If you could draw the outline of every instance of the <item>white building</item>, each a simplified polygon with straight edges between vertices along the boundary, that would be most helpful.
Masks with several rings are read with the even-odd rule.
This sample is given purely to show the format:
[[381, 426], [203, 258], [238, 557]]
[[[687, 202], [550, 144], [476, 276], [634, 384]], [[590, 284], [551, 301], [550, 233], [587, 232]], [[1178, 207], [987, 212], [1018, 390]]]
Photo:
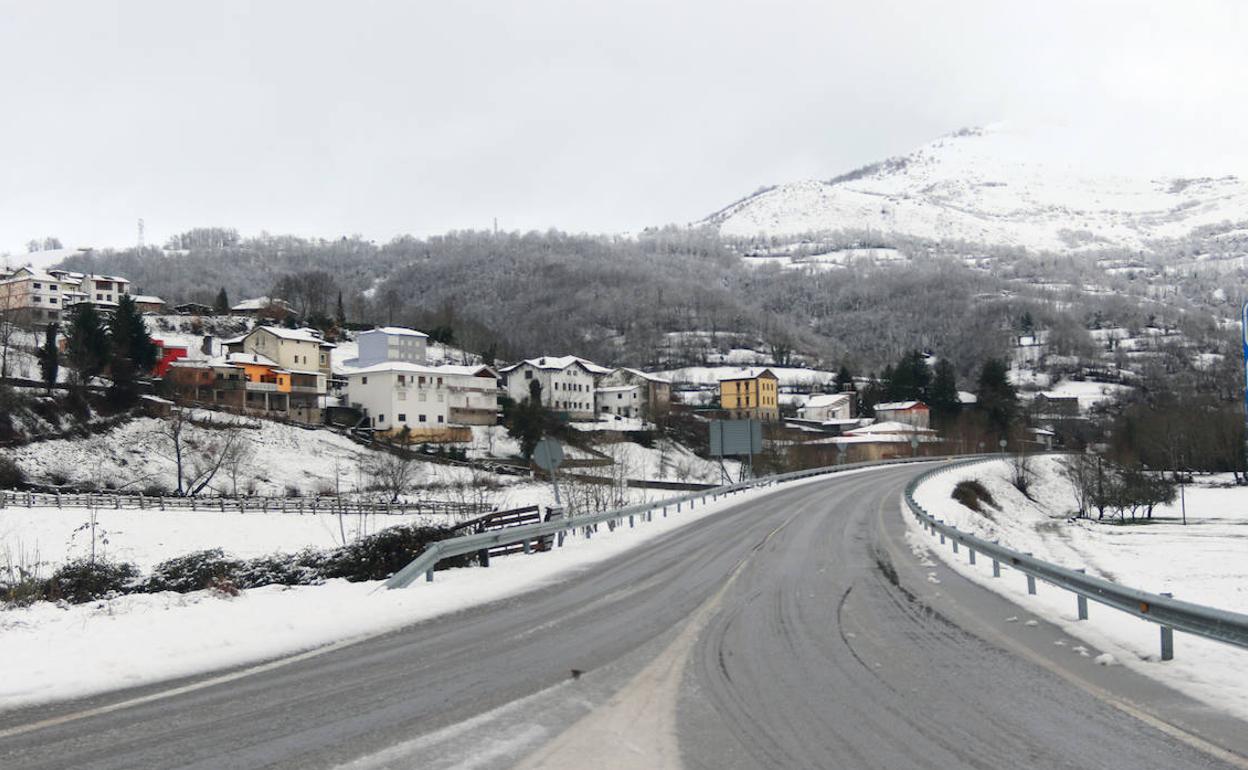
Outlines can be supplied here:
[[488, 425], [497, 422], [498, 406], [498, 374], [486, 366], [427, 366], [398, 361], [387, 361], [347, 373], [347, 403], [362, 412], [370, 427], [382, 431], [399, 431], [405, 427], [418, 436], [425, 432], [455, 425]]
[[877, 421], [903, 423], [925, 429], [930, 427], [930, 409], [920, 401], [905, 401], [903, 402], [893, 402], [879, 403], [874, 406], [874, 411]]
[[552, 411], [561, 412], [573, 419], [593, 419], [595, 412], [595, 396], [597, 379], [608, 374], [610, 370], [575, 356], [530, 358], [502, 369], [499, 374], [504, 378], [506, 394], [517, 403], [529, 397], [531, 383], [535, 381], [540, 384], [543, 404]]
[[853, 393], [838, 393], [836, 394], [822, 394], [811, 396], [798, 410], [799, 419], [827, 422], [853, 419]]
[[608, 385], [598, 387], [595, 392], [596, 411], [600, 414], [615, 415], [623, 417], [641, 417], [647, 402], [645, 393], [641, 383], [630, 385]]
[[115, 310], [121, 297], [130, 293], [130, 281], [124, 278], [91, 274], [55, 269], [45, 271], [30, 267], [21, 267], [0, 280], [0, 310], [9, 315], [22, 314], [29, 323], [36, 324], [65, 321], [64, 310], [80, 303], [91, 304], [107, 313]]
[[402, 327], [381, 327], [357, 334], [358, 354], [357, 366], [366, 367], [388, 361], [400, 361], [414, 364], [423, 365], [427, 363], [427, 334], [411, 329]]

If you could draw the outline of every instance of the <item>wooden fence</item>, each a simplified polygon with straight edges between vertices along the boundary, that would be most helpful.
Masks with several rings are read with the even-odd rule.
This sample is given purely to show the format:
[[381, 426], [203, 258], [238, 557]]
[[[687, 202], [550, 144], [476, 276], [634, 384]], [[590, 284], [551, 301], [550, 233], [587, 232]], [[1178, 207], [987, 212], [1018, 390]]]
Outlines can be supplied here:
[[0, 490], [0, 510], [10, 507], [84, 508], [102, 510], [139, 510], [311, 514], [377, 514], [390, 515], [423, 514], [457, 516], [474, 516], [488, 512], [491, 508], [487, 504], [434, 500], [422, 500], [394, 502], [342, 499], [335, 497], [189, 497], [88, 493], [50, 493]]

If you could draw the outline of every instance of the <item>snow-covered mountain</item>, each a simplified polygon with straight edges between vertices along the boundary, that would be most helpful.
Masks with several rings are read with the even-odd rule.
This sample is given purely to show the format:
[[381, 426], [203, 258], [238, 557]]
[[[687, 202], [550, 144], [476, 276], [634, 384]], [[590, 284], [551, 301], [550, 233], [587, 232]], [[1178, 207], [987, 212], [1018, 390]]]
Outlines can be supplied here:
[[941, 138], [905, 156], [892, 158], [826, 181], [801, 181], [762, 190], [710, 216], [704, 222], [731, 236], [787, 236], [838, 229], [871, 230], [942, 240], [957, 239], [997, 245], [1017, 245], [1035, 249], [1069, 250], [1116, 246], [1145, 249], [1150, 239], [1183, 237], [1195, 227], [1248, 219], [1248, 182], [1235, 176], [1189, 178], [1146, 174], [1131, 177], [1095, 171], [1095, 157], [1076, 158], [1053, 131], [1000, 124], [980, 129], [966, 129]]

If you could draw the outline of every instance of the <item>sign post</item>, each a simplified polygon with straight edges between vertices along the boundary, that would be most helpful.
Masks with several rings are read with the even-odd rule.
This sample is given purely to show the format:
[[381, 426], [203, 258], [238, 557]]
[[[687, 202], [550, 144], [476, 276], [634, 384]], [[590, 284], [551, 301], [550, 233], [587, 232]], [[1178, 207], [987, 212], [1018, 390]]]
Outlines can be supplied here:
[[563, 451], [558, 441], [551, 438], [544, 438], [539, 441], [533, 451], [533, 461], [541, 468], [549, 472], [554, 490], [555, 501], [557, 506], [562, 506], [557, 479], [557, 469], [562, 462], [564, 457]]
[[[758, 420], [715, 420], [710, 423], [710, 456], [721, 458], [722, 469], [722, 458], [728, 456], [747, 456], [751, 472], [753, 455], [761, 453], [763, 446], [762, 426]], [[744, 467], [743, 472], [742, 480], [744, 480]]]

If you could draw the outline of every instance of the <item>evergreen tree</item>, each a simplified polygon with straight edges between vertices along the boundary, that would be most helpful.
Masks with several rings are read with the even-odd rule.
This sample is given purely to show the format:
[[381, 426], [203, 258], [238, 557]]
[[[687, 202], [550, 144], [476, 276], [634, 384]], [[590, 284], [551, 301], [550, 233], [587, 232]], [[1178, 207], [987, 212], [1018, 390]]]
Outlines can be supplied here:
[[219, 313], [225, 314], [229, 312], [231, 306], [225, 288], [222, 286], [216, 296], [214, 304], [214, 309]]
[[508, 431], [509, 435], [519, 441], [522, 455], [527, 459], [531, 457], [536, 446], [545, 433], [548, 420], [548, 412], [541, 400], [542, 389], [539, 381], [535, 379], [529, 385], [529, 396], [513, 407]]
[[992, 358], [984, 362], [977, 384], [978, 407], [985, 415], [990, 425], [1002, 438], [1006, 438], [1010, 426], [1018, 415], [1018, 399], [1016, 391], [1008, 379], [1008, 368], [1003, 360]]
[[846, 365], [842, 364], [833, 381], [835, 389], [838, 393], [853, 389], [854, 385], [852, 375], [849, 369]]
[[342, 291], [340, 289], [337, 296], [336, 313], [335, 315], [338, 326], [341, 327], [346, 324], [346, 313], [343, 301]]
[[959, 412], [961, 406], [957, 388], [956, 373], [953, 363], [946, 359], [940, 359], [934, 368], [934, 375], [927, 402], [938, 425], [948, 424]]
[[138, 378], [151, 372], [157, 361], [158, 349], [149, 334], [145, 322], [130, 295], [122, 295], [115, 313], [109, 323], [109, 363], [112, 381], [109, 398], [118, 406], [127, 406], [134, 402], [137, 391], [136, 385]]
[[75, 381], [80, 384], [87, 384], [104, 370], [109, 358], [109, 339], [99, 315], [93, 305], [84, 302], [77, 305], [73, 309], [67, 334], [66, 351], [67, 361], [75, 372]]
[[54, 323], [49, 323], [45, 330], [45, 341], [38, 351], [37, 356], [43, 380], [48, 394], [50, 394], [57, 381], [59, 373], [59, 353], [56, 342], [59, 326]]
[[915, 350], [904, 355], [899, 363], [892, 371], [888, 380], [887, 393], [890, 401], [928, 401], [932, 373], [924, 355], [919, 351]]

